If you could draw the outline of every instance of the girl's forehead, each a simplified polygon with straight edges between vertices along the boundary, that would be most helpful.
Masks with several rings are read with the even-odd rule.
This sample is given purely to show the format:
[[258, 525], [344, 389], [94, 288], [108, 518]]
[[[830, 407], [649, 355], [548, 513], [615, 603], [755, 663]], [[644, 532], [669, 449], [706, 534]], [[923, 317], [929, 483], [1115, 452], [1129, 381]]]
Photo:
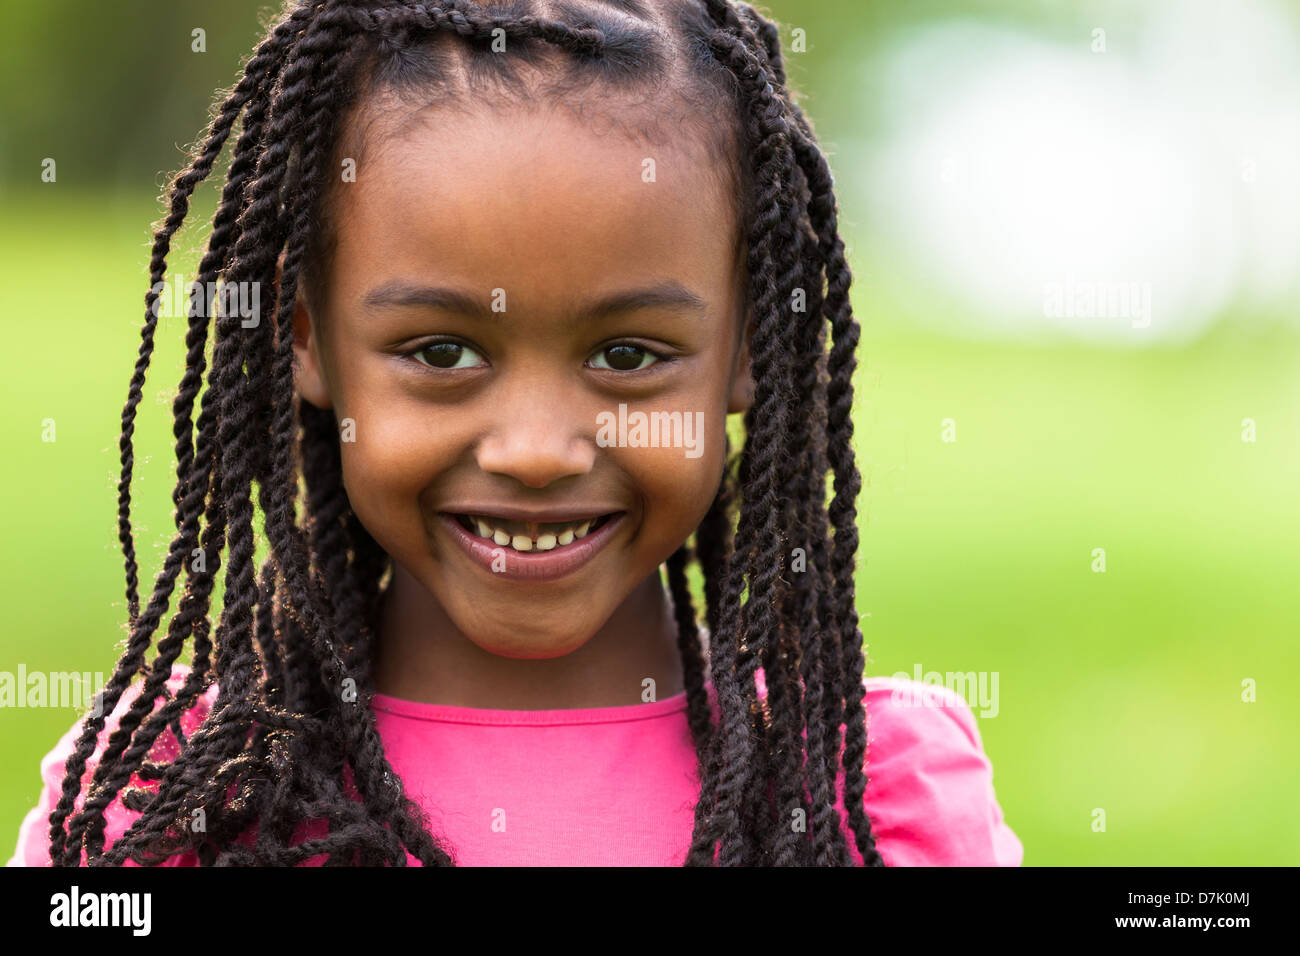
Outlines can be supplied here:
[[[703, 116], [698, 109], [669, 91], [632, 97], [622, 94], [591, 92], [579, 97], [559, 98], [541, 95], [516, 102], [477, 101], [460, 97], [442, 101], [423, 101], [389, 91], [370, 96], [344, 120], [344, 142], [360, 163], [375, 155], [394, 164], [431, 152], [446, 158], [473, 163], [495, 152], [519, 157], [552, 155], [577, 162], [588, 156], [635, 155], [639, 161], [671, 155], [674, 166], [680, 171], [717, 175], [721, 167], [733, 161], [731, 129], [716, 116]], [[643, 176], [647, 182], [658, 181], [654, 176]]]
[[436, 262], [439, 269], [463, 275], [469, 282], [486, 275], [508, 276], [520, 284], [590, 283], [593, 272], [638, 270], [693, 274], [700, 279], [731, 263], [735, 228], [729, 205], [704, 152], [671, 141], [656, 146], [611, 133], [597, 123], [585, 124], [568, 110], [444, 111], [381, 137], [355, 167], [355, 182], [343, 182], [335, 192], [340, 207], [337, 268], [418, 272]]
[[588, 88], [584, 94], [558, 97], [538, 90], [518, 100], [477, 99], [463, 95], [431, 99], [412, 91], [400, 92], [391, 88], [369, 90], [343, 118], [339, 151], [356, 164], [392, 176], [409, 175], [415, 169], [427, 171], [432, 161], [441, 164], [449, 176], [465, 177], [481, 166], [513, 177], [541, 168], [561, 178], [569, 168], [597, 177], [603, 164], [617, 178], [632, 173], [646, 185], [665, 184], [680, 192], [711, 192], [731, 209], [739, 209], [738, 141], [731, 117], [713, 115], [672, 87], [632, 93]]

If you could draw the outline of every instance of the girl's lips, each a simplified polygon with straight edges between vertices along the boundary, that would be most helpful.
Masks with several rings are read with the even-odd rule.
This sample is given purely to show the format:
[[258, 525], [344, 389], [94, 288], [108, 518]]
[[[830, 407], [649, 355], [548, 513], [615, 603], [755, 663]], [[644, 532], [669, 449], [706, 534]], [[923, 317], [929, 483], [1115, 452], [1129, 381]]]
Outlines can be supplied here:
[[568, 575], [587, 563], [603, 547], [622, 524], [627, 512], [617, 512], [584, 537], [546, 551], [521, 552], [477, 536], [466, 530], [454, 515], [440, 511], [438, 518], [473, 561], [490, 573], [507, 580], [550, 581]]

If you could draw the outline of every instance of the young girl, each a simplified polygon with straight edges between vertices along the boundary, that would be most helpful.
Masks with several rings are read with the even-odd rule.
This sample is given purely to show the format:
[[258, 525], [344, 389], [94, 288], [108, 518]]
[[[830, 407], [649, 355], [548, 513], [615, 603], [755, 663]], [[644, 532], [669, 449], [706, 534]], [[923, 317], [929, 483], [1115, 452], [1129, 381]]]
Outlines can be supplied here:
[[[854, 599], [858, 477], [851, 444], [852, 377], [858, 338], [829, 168], [786, 84], [777, 28], [747, 5], [717, 0], [513, 0], [496, 4], [309, 0], [295, 4], [261, 42], [172, 191], [170, 213], [155, 237], [142, 345], [123, 417], [120, 529], [131, 636], [100, 703], [43, 761], [44, 792], [23, 826], [14, 862], [30, 865], [434, 865], [467, 864], [840, 865], [1020, 864], [1021, 844], [1003, 821], [971, 710], [950, 690], [926, 707], [907, 706], [906, 680], [867, 678]], [[175, 401], [177, 530], [148, 604], [141, 610], [130, 511], [133, 425], [154, 343], [169, 243], [241, 115], [242, 122], [188, 319], [186, 368]], [[731, 455], [726, 416], [744, 413], [744, 449]], [[256, 566], [255, 499], [269, 551]], [[213, 628], [211, 595], [224, 563], [224, 596]], [[181, 572], [179, 604], [149, 657]], [[695, 566], [702, 581], [702, 621], [691, 597]]]

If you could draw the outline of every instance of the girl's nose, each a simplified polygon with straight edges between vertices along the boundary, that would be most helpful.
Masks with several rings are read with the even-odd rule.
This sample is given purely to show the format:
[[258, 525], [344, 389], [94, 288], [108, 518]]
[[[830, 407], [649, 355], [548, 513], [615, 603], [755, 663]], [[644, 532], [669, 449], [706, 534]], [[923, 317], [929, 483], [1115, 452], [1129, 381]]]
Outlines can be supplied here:
[[580, 428], [571, 416], [556, 414], [555, 410], [535, 402], [502, 416], [490, 433], [478, 444], [477, 462], [485, 472], [513, 477], [529, 487], [542, 488], [558, 479], [590, 473], [594, 464], [596, 447], [590, 429]]

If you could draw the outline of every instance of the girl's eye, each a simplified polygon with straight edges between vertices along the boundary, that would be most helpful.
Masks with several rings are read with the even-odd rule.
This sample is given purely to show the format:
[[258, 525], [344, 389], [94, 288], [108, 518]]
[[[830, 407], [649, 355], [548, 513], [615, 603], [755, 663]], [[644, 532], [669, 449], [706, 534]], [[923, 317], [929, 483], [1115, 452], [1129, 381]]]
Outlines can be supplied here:
[[[478, 367], [483, 364], [477, 352], [466, 346], [453, 342], [435, 342], [424, 346], [411, 353], [420, 363], [432, 368], [441, 369], [449, 369]], [[473, 361], [476, 356], [480, 361]]]
[[[635, 371], [648, 367], [659, 360], [658, 356], [643, 347], [627, 344], [608, 347], [598, 352], [593, 360], [593, 367], [604, 370], [627, 371]], [[600, 363], [601, 358], [605, 358], [605, 364]]]

